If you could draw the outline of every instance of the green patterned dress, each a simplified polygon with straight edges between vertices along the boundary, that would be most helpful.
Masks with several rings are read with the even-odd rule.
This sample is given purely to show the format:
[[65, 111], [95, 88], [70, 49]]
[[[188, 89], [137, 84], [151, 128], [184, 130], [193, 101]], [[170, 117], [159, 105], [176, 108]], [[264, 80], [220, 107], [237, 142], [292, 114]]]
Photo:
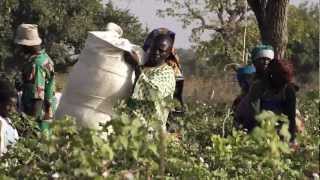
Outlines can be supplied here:
[[43, 107], [38, 107], [35, 115], [38, 120], [42, 119], [42, 115], [43, 111], [52, 118], [55, 108], [55, 99], [54, 95], [55, 91], [54, 66], [54, 65], [50, 57], [44, 52], [46, 51], [42, 51], [38, 54], [32, 55], [23, 69], [23, 88], [22, 103], [25, 111], [28, 115], [32, 111], [33, 103], [37, 100], [41, 100], [45, 103]]
[[165, 64], [158, 67], [150, 68], [144, 68], [137, 81], [134, 90], [132, 97], [133, 105], [134, 103], [133, 109], [140, 113], [146, 121], [148, 123], [152, 118], [158, 120], [160, 125], [164, 128], [166, 123], [167, 118], [169, 113], [168, 102], [173, 99], [173, 95], [175, 88], [175, 74], [173, 68]]

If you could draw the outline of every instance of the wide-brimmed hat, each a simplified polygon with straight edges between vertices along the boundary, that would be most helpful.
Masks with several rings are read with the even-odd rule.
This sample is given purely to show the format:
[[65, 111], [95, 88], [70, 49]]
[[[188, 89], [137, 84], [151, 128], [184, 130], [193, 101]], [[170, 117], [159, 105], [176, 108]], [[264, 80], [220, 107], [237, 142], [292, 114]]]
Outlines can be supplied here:
[[38, 30], [38, 26], [34, 24], [22, 24], [17, 28], [16, 35], [14, 42], [17, 44], [28, 46], [31, 46], [40, 45], [42, 41], [40, 37], [39, 36]]

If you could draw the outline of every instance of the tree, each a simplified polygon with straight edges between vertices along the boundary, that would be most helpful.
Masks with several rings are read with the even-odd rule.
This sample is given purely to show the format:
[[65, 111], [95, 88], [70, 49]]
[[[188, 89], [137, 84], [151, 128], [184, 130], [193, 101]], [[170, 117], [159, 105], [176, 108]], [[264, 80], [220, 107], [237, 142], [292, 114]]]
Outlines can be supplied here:
[[0, 0], [0, 56], [1, 67], [4, 71], [4, 61], [6, 61], [7, 69], [17, 65], [19, 62], [13, 55], [14, 47], [13, 45], [14, 33], [18, 25], [22, 23], [29, 23], [38, 24], [41, 38], [42, 38], [44, 47], [55, 62], [59, 70], [63, 70], [66, 66], [74, 64], [72, 56], [79, 53], [83, 47], [88, 31], [97, 30], [104, 30], [107, 23], [112, 21], [121, 25], [124, 30], [131, 29], [131, 32], [125, 32], [125, 37], [131, 40], [135, 43], [141, 43], [146, 32], [136, 17], [132, 15], [126, 10], [122, 10], [118, 9], [110, 2], [104, 5], [100, 0], [57, 0], [53, 1], [49, 0]]
[[258, 24], [260, 32], [261, 39], [263, 43], [269, 44], [273, 46], [275, 50], [276, 57], [282, 58], [284, 55], [287, 44], [288, 39], [287, 34], [287, 12], [289, 0], [248, 0], [248, 3], [255, 14]]
[[293, 5], [289, 6], [288, 15], [288, 42], [287, 55], [292, 61], [294, 65], [296, 74], [298, 78], [301, 82], [306, 83], [319, 78], [312, 78], [312, 74], [319, 71], [319, 23], [319, 6], [315, 4], [303, 3], [297, 7]]
[[[206, 49], [210, 43], [206, 41], [201, 40], [201, 35], [205, 32], [210, 33], [211, 39], [221, 42], [222, 48], [218, 51], [226, 57], [227, 61], [231, 61], [234, 60], [235, 45], [239, 42], [237, 38], [241, 39], [241, 35], [243, 30], [243, 25], [242, 23], [245, 18], [246, 11], [245, 4], [245, 0], [215, 0], [211, 1], [203, 0], [183, 0], [179, 1], [175, 0], [164, 0], [164, 2], [168, 4], [167, 8], [158, 10], [158, 15], [162, 17], [169, 16], [177, 18], [178, 20], [182, 22], [184, 27], [192, 25], [196, 25], [192, 30], [192, 35], [191, 40], [200, 45], [197, 47], [203, 47], [198, 49], [202, 52], [208, 51]], [[241, 47], [240, 50], [241, 53]]]
[[[241, 32], [243, 25], [241, 23], [244, 19], [246, 11], [244, 0], [185, 0], [181, 1], [173, 0], [162, 0], [169, 5], [169, 8], [158, 11], [161, 16], [167, 15], [168, 16], [177, 17], [180, 21], [184, 23], [184, 26], [190, 25], [193, 21], [198, 21], [200, 25], [193, 29], [193, 35], [198, 32], [202, 32], [205, 30], [213, 30], [215, 35], [220, 34], [224, 42], [223, 46], [226, 47], [226, 54], [228, 57], [228, 49], [232, 49], [233, 46], [232, 41], [234, 42], [236, 37], [239, 37], [239, 32]], [[255, 15], [259, 29], [262, 43], [270, 44], [275, 48], [276, 56], [283, 57], [287, 43], [287, 9], [289, 0], [247, 0], [248, 3]]]
[[[259, 42], [259, 34], [255, 19], [252, 14], [248, 13], [248, 9], [246, 4], [246, 0], [213, 0], [209, 1], [205, 0], [163, 0], [167, 4], [167, 8], [158, 10], [158, 15], [161, 17], [169, 16], [177, 18], [178, 20], [182, 22], [184, 27], [189, 26], [193, 27], [192, 32], [191, 41], [195, 43], [198, 58], [199, 64], [203, 64], [209, 70], [220, 69], [221, 71], [226, 64], [234, 62], [242, 62], [244, 45], [243, 40], [245, 27], [247, 26], [247, 28], [245, 52]], [[210, 36], [209, 38], [201, 39], [201, 35], [205, 34]]]

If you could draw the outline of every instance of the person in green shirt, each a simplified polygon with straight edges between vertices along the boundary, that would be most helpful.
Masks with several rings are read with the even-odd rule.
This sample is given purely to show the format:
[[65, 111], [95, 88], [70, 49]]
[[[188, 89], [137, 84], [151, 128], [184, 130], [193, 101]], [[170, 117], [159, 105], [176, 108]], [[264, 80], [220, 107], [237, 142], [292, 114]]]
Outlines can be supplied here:
[[[160, 160], [160, 173], [162, 177], [165, 172], [164, 164], [166, 144], [165, 142], [166, 134], [166, 123], [170, 111], [169, 102], [173, 100], [174, 92], [175, 92], [176, 80], [175, 72], [172, 66], [167, 63], [170, 60], [173, 46], [173, 39], [169, 35], [161, 34], [154, 39], [149, 52], [146, 55], [147, 60], [146, 62], [140, 71], [139, 76], [135, 84], [132, 96], [128, 103], [129, 108], [136, 114], [140, 114], [142, 123], [147, 127], [152, 138], [158, 136], [160, 141], [159, 146], [161, 159]], [[134, 60], [135, 55], [133, 54], [131, 59]]]
[[129, 105], [132, 109], [138, 110], [147, 122], [153, 117], [159, 122], [160, 128], [165, 129], [166, 123], [170, 109], [167, 107], [166, 102], [172, 100], [175, 89], [176, 82], [174, 69], [166, 63], [172, 51], [173, 42], [169, 35], [160, 35], [155, 38], [153, 43], [147, 56], [147, 61], [145, 65], [141, 67], [141, 71], [134, 88]]
[[35, 117], [39, 123], [41, 129], [48, 129], [48, 120], [52, 119], [54, 114], [55, 106], [54, 104], [55, 100], [54, 94], [55, 92], [55, 81], [54, 64], [53, 62], [44, 50], [41, 49], [41, 40], [38, 34], [38, 30], [37, 25], [31, 24], [22, 24], [17, 28], [16, 36], [14, 41], [16, 45], [17, 43], [18, 52], [23, 54], [23, 58], [24, 64], [22, 71], [22, 100], [23, 111], [28, 115]]

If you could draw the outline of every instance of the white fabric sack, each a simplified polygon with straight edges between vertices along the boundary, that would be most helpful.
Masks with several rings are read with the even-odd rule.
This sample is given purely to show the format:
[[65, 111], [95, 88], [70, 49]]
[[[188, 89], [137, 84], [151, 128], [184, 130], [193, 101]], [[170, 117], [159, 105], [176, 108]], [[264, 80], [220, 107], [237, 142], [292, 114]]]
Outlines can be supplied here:
[[94, 32], [90, 32], [86, 41], [85, 47], [81, 53], [78, 61], [73, 68], [69, 76], [68, 81], [63, 93], [58, 107], [56, 113], [56, 118], [61, 118], [65, 115], [69, 115], [75, 117], [78, 122], [82, 125], [90, 128], [99, 129], [99, 123], [105, 123], [111, 119], [112, 109], [115, 104], [119, 99], [126, 98], [130, 96], [133, 88], [134, 72], [131, 66], [124, 61], [123, 55], [124, 51], [134, 51], [138, 55], [140, 62], [138, 63], [142, 63], [143, 51], [139, 46], [132, 44], [126, 39], [121, 38], [114, 31], [108, 31], [100, 32], [96, 31]]

